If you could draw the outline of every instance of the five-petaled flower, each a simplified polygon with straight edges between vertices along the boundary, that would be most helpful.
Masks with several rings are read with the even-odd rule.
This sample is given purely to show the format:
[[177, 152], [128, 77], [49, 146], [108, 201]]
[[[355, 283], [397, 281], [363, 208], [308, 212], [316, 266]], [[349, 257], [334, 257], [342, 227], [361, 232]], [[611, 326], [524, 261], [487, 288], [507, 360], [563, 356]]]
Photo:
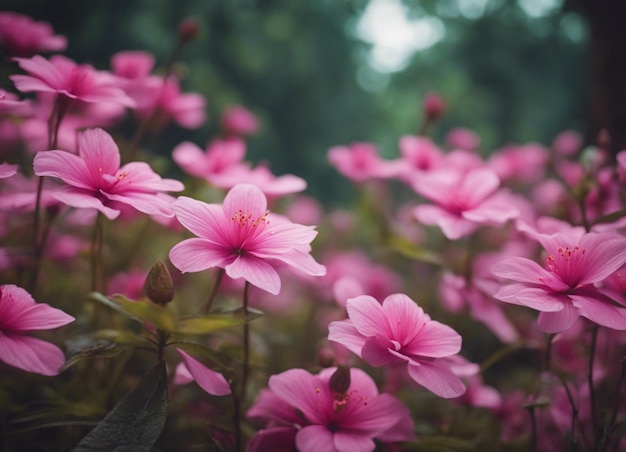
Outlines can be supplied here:
[[50, 376], [57, 375], [60, 367], [65, 363], [64, 353], [57, 346], [43, 340], [25, 335], [29, 331], [53, 329], [71, 323], [74, 318], [60, 310], [43, 303], [37, 303], [27, 291], [20, 287], [10, 284], [0, 286], [0, 360], [14, 367], [30, 372]]
[[171, 217], [173, 198], [162, 192], [169, 191], [180, 191], [185, 188], [181, 182], [171, 179], [163, 179], [153, 171], [146, 162], [132, 162], [120, 167], [120, 154], [117, 146], [110, 135], [101, 129], [89, 129], [78, 135], [79, 155], [60, 150], [44, 151], [38, 153], [34, 160], [34, 170], [36, 175], [58, 177], [69, 185], [56, 192], [54, 196], [60, 201], [71, 206], [81, 208], [95, 208], [110, 219], [114, 219], [120, 214], [119, 203], [128, 205], [143, 213]]
[[348, 299], [345, 305], [350, 319], [330, 322], [328, 339], [343, 345], [371, 365], [377, 367], [399, 363], [407, 363], [410, 377], [419, 384], [439, 396], [446, 398], [458, 397], [465, 392], [465, 386], [456, 374], [451, 370], [453, 364], [447, 359], [460, 352], [462, 340], [461, 336], [448, 326], [433, 320], [412, 300], [404, 294], [394, 294], [387, 297], [381, 304], [371, 296], [364, 295]]
[[[409, 411], [399, 400], [388, 394], [380, 394], [373, 380], [361, 369], [350, 369], [349, 385], [345, 391], [333, 390], [331, 379], [337, 369], [328, 367], [315, 376], [302, 369], [291, 369], [269, 378], [269, 390], [263, 390], [255, 403], [247, 413], [247, 417], [263, 419], [272, 423], [270, 428], [259, 432], [260, 438], [253, 438], [250, 443], [250, 451], [267, 450], [268, 445], [274, 448], [290, 439], [293, 441], [288, 450], [311, 451], [374, 451], [375, 439], [385, 442], [397, 442], [411, 439], [413, 426]], [[291, 435], [285, 430], [291, 428]]]
[[174, 246], [169, 253], [170, 260], [181, 272], [195, 272], [214, 267], [224, 268], [227, 275], [234, 279], [243, 278], [253, 285], [273, 294], [279, 294], [281, 283], [275, 267], [284, 263], [312, 276], [320, 276], [325, 274], [325, 267], [316, 262], [310, 253], [310, 243], [317, 234], [313, 227], [292, 223], [283, 217], [270, 214], [267, 209], [267, 198], [257, 186], [250, 184], [238, 184], [227, 193], [223, 205], [206, 203], [186, 197], [179, 197], [173, 206], [174, 214], [182, 225], [197, 236], [183, 241]]
[[626, 263], [626, 239], [614, 233], [586, 233], [580, 228], [572, 228], [551, 235], [543, 234], [533, 234], [547, 251], [546, 268], [527, 258], [513, 257], [496, 264], [492, 270], [496, 276], [514, 281], [513, 284], [502, 286], [494, 296], [502, 301], [532, 308], [539, 311], [538, 324], [541, 330], [548, 333], [558, 333], [570, 328], [578, 318], [582, 316], [600, 325], [619, 330], [626, 330], [626, 310], [620, 307], [605, 294], [601, 293], [595, 286]]

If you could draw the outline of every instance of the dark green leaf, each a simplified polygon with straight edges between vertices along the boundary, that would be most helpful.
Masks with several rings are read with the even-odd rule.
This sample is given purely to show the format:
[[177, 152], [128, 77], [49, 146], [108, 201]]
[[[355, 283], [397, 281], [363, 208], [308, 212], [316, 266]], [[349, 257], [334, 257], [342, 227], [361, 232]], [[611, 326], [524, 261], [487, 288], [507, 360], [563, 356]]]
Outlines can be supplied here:
[[164, 362], [161, 362], [143, 377], [137, 386], [121, 400], [107, 415], [73, 450], [77, 452], [88, 451], [119, 451], [123, 450], [142, 451], [149, 451], [160, 435], [165, 424], [168, 404], [167, 389], [167, 379]]
[[208, 334], [214, 331], [232, 326], [241, 325], [251, 321], [261, 316], [261, 312], [249, 309], [245, 314], [243, 310], [192, 317], [180, 320], [176, 327], [176, 332], [182, 334], [188, 334], [197, 335]]
[[90, 358], [109, 358], [117, 355], [123, 351], [125, 347], [110, 341], [100, 340], [72, 352], [71, 356], [67, 359], [65, 363], [59, 370], [59, 372], [63, 372], [78, 362]]
[[175, 326], [174, 320], [170, 312], [165, 308], [146, 300], [132, 301], [121, 295], [117, 294], [107, 297], [99, 293], [91, 293], [90, 297], [95, 300], [100, 302], [125, 315], [128, 317], [140, 322], [147, 322], [159, 329], [170, 332], [174, 330]]

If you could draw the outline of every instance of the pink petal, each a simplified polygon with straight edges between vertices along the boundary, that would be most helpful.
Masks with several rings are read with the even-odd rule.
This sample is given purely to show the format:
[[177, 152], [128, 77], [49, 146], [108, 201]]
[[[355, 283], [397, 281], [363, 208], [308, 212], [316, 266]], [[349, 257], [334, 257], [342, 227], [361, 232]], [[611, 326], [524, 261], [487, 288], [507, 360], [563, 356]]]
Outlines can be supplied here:
[[[380, 367], [396, 361], [396, 357], [390, 353], [390, 349], [392, 349], [391, 343], [388, 339], [380, 337], [373, 337], [371, 336], [366, 338], [361, 351], [360, 355], [365, 362], [374, 367]], [[383, 345], [387, 343], [390, 345]]]
[[327, 451], [329, 452], [336, 451], [335, 445], [333, 439], [333, 435], [327, 428], [320, 425], [312, 425], [303, 427], [296, 435], [296, 446], [298, 451], [303, 452], [314, 452]]
[[118, 217], [121, 211], [104, 205], [101, 200], [92, 193], [77, 188], [67, 187], [54, 193], [54, 198], [70, 206], [80, 208], [93, 208], [98, 210], [104, 214], [108, 219], [112, 220]]
[[346, 306], [349, 317], [353, 324], [360, 334], [366, 337], [375, 336], [379, 335], [390, 339], [392, 332], [387, 316], [380, 303], [370, 296], [363, 295], [358, 297], [347, 300]]
[[230, 220], [225, 217], [221, 206], [217, 204], [208, 204], [198, 200], [183, 196], [179, 196], [172, 206], [172, 209], [177, 219], [184, 227], [197, 236], [205, 238], [217, 244], [224, 244], [229, 234], [227, 224]]
[[190, 372], [184, 361], [178, 364], [175, 369], [174, 376], [172, 380], [172, 384], [177, 385], [183, 385], [193, 382], [194, 378]]
[[410, 344], [406, 345], [403, 351], [409, 354], [414, 355], [436, 358], [446, 357], [460, 352], [461, 349], [462, 339], [460, 335], [450, 327], [439, 322], [431, 320], [423, 325], [419, 333]]
[[0, 360], [12, 366], [28, 372], [36, 373], [48, 376], [58, 375], [58, 371], [65, 361], [64, 355], [60, 348], [48, 342], [35, 338], [21, 335], [11, 334], [6, 334], [0, 330]]
[[[116, 179], [118, 179], [113, 191], [117, 193], [129, 191], [152, 193], [166, 191], [182, 191], [185, 187], [180, 181], [172, 179], [163, 179], [156, 173], [152, 169], [146, 162], [132, 162], [120, 167], [118, 172], [113, 174], [117, 174]], [[119, 175], [126, 175], [120, 180]]]
[[[282, 262], [305, 274], [313, 276], [322, 276], [326, 274], [326, 267], [318, 263], [309, 252], [305, 252], [297, 249], [290, 250], [290, 252], [273, 256], [272, 258]], [[257, 255], [256, 251], [249, 254]]]
[[251, 418], [257, 418], [266, 421], [273, 421], [280, 424], [300, 424], [305, 421], [296, 408], [281, 399], [269, 389], [262, 389], [259, 394], [252, 407], [246, 412], [246, 417]]
[[314, 424], [324, 424], [326, 418], [325, 407], [332, 407], [332, 401], [329, 393], [327, 389], [321, 385], [321, 381], [303, 369], [291, 369], [276, 375], [271, 376], [268, 385], [270, 390], [283, 401], [299, 409], [308, 420]]
[[182, 350], [177, 348], [177, 350], [182, 357], [184, 362], [192, 376], [201, 388], [209, 394], [219, 396], [231, 394], [231, 388], [223, 375], [208, 368]]
[[574, 307], [578, 309], [579, 314], [600, 325], [617, 330], [626, 330], [626, 310], [619, 308], [604, 300], [600, 294], [594, 296], [570, 295]]
[[558, 333], [567, 330], [574, 324], [579, 317], [579, 311], [575, 308], [571, 302], [563, 303], [563, 309], [558, 312], [540, 312], [538, 319], [538, 325], [540, 330], [547, 333]]
[[329, 327], [328, 325], [329, 331], [328, 340], [341, 344], [360, 357], [361, 355], [361, 350], [365, 342], [366, 338], [357, 331], [350, 320], [343, 320], [341, 321], [336, 321], [330, 322]]
[[227, 218], [231, 218], [233, 214], [241, 210], [247, 214], [251, 214], [253, 218], [257, 218], [263, 215], [267, 210], [267, 199], [261, 190], [256, 185], [248, 184], [237, 184], [228, 192], [224, 199], [223, 208], [225, 214]]
[[[345, 419], [341, 426], [343, 429], [356, 432], [362, 432], [368, 436], [375, 437], [378, 433], [382, 433], [393, 426], [405, 417], [410, 417], [410, 411], [399, 400], [388, 394], [381, 394], [374, 397], [368, 398], [367, 403], [361, 403], [356, 410], [352, 412], [349, 419]], [[362, 394], [358, 391], [353, 393], [357, 397]], [[352, 391], [353, 386], [349, 387]]]
[[109, 134], [100, 128], [88, 129], [83, 132], [78, 134], [77, 140], [80, 155], [85, 161], [93, 180], [99, 180], [101, 174], [115, 174], [120, 166], [120, 153], [117, 145]]
[[468, 172], [463, 179], [462, 187], [459, 191], [466, 196], [465, 200], [468, 208], [471, 208], [477, 205], [490, 195], [496, 191], [500, 184], [500, 180], [494, 172], [485, 168], [479, 168]]
[[460, 216], [455, 213], [451, 213], [438, 206], [425, 204], [417, 206], [414, 210], [414, 214], [418, 221], [426, 225], [435, 225], [439, 226], [445, 236], [451, 240], [455, 240], [470, 234], [479, 228], [479, 225]]
[[425, 320], [423, 310], [414, 301], [404, 294], [392, 294], [385, 298], [382, 304], [383, 310], [389, 322], [392, 337], [396, 340], [402, 343], [408, 343], [416, 336], [424, 324]]
[[580, 248], [586, 249], [587, 255], [583, 257], [585, 268], [584, 276], [578, 283], [580, 286], [601, 281], [620, 268], [626, 261], [626, 239], [613, 239], [608, 237], [604, 234], [598, 234], [593, 233], [584, 235], [580, 242]]
[[367, 436], [340, 431], [338, 431], [333, 436], [334, 444], [336, 451], [373, 451], [375, 448], [375, 444], [373, 440]]
[[176, 146], [172, 153], [173, 160], [185, 171], [189, 174], [196, 177], [203, 177], [210, 169], [210, 165], [208, 164], [206, 154], [196, 144], [189, 142], [183, 142]]
[[530, 259], [515, 256], [498, 263], [492, 267], [492, 273], [499, 277], [515, 281], [533, 284], [544, 284], [556, 291], [566, 290], [570, 287], [559, 279], [555, 274], [544, 269]]
[[69, 152], [59, 150], [39, 151], [35, 156], [33, 166], [35, 174], [39, 176], [46, 176], [57, 177], [61, 179], [66, 183], [72, 186], [84, 189], [92, 189], [97, 188], [93, 183], [91, 177], [84, 160], [76, 155]]
[[[2, 322], [3, 326], [13, 331], [26, 331], [52, 329], [68, 324], [75, 320], [73, 317], [60, 310], [43, 303], [39, 303], [31, 306], [16, 313], [11, 319], [10, 324]], [[5, 290], [3, 287], [3, 299], [5, 295]]]
[[569, 303], [567, 297], [551, 291], [547, 288], [535, 287], [529, 287], [525, 284], [519, 283], [500, 287], [494, 295], [495, 298], [505, 302], [528, 307], [545, 312], [557, 312], [563, 309], [563, 304]]
[[292, 452], [295, 448], [295, 437], [298, 431], [295, 427], [288, 426], [290, 427], [273, 427], [257, 431], [253, 437], [251, 438], [246, 447], [246, 452], [266, 452], [270, 450], [277, 452]]
[[275, 295], [280, 292], [281, 282], [277, 272], [270, 264], [263, 260], [250, 256], [243, 255], [237, 257], [233, 262], [225, 266], [226, 274], [233, 279], [243, 278], [253, 285], [270, 293]]
[[173, 198], [160, 196], [162, 193], [137, 193], [129, 192], [121, 194], [103, 193], [104, 196], [111, 201], [122, 203], [132, 207], [140, 212], [150, 215], [161, 215], [168, 218], [173, 217], [172, 205], [174, 201]]
[[462, 212], [462, 216], [468, 220], [483, 224], [501, 224], [511, 219], [519, 217], [519, 210], [515, 205], [512, 198], [508, 197], [500, 196], [496, 193], [473, 208]]
[[452, 398], [461, 396], [466, 390], [465, 386], [459, 378], [446, 366], [435, 361], [433, 362], [416, 364], [410, 363], [408, 367], [409, 374], [413, 380], [430, 391], [439, 396], [445, 398]]
[[208, 269], [214, 267], [222, 267], [232, 258], [225, 249], [221, 249], [205, 239], [201, 238], [193, 238], [184, 240], [176, 245], [170, 250], [169, 257], [173, 265], [183, 273], [190, 272], [196, 272]]

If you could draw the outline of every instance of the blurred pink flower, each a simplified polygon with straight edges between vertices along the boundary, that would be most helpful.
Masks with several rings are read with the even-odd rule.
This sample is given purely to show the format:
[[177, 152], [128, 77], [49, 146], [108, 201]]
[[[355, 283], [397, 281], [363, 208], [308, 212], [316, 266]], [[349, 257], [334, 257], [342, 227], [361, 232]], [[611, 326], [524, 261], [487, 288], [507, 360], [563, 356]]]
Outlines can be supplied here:
[[456, 149], [470, 151], [476, 150], [480, 145], [480, 137], [469, 129], [458, 127], [450, 130], [446, 136], [445, 141], [447, 145], [450, 149]]
[[220, 123], [222, 129], [226, 136], [231, 136], [250, 135], [256, 133], [260, 127], [255, 116], [248, 110], [242, 106], [238, 105], [233, 106], [229, 107], [223, 112]]
[[253, 168], [243, 165], [235, 165], [220, 174], [213, 176], [210, 182], [216, 186], [223, 189], [229, 189], [240, 183], [246, 183], [255, 185], [269, 198], [276, 198], [290, 194], [301, 192], [306, 189], [307, 185], [305, 180], [297, 176], [290, 174], [275, 176], [267, 166], [260, 164]]
[[594, 286], [602, 281], [626, 263], [626, 239], [614, 233], [585, 233], [579, 228], [572, 228], [551, 235], [536, 233], [535, 237], [547, 251], [546, 268], [543, 268], [533, 261], [522, 257], [512, 257], [495, 265], [492, 270], [496, 276], [514, 281], [513, 284], [502, 286], [494, 296], [502, 301], [532, 308], [540, 311], [538, 322], [540, 330], [549, 333], [556, 333], [567, 330], [581, 316], [608, 328], [626, 330], [626, 310], [617, 307], [613, 301]]
[[165, 80], [158, 76], [150, 76], [142, 82], [141, 92], [135, 92], [135, 95], [140, 97], [135, 113], [138, 118], [143, 120], [153, 117], [158, 120], [158, 126], [163, 126], [173, 121], [182, 127], [189, 129], [195, 129], [199, 127], [206, 121], [207, 117], [205, 110], [206, 102], [203, 95], [196, 93], [181, 93], [179, 81], [173, 75]]
[[557, 154], [566, 157], [572, 157], [582, 149], [583, 140], [579, 132], [568, 130], [560, 133], [553, 139], [552, 147]]
[[381, 158], [375, 145], [368, 143], [355, 142], [348, 146], [336, 146], [329, 149], [327, 155], [329, 162], [343, 175], [352, 181], [360, 183], [373, 179], [386, 179], [395, 176], [398, 172], [398, 167], [395, 162], [387, 161]]
[[230, 394], [231, 390], [230, 386], [223, 375], [210, 369], [194, 358], [182, 350], [178, 348], [176, 349], [183, 359], [183, 360], [176, 369], [176, 378], [178, 384], [183, 384], [194, 380], [203, 390], [209, 394], [217, 396], [221, 396]]
[[78, 135], [79, 156], [62, 150], [41, 151], [35, 156], [34, 163], [35, 174], [39, 176], [48, 176], [60, 178], [69, 185], [53, 194], [57, 199], [70, 206], [81, 208], [94, 208], [100, 211], [109, 219], [115, 219], [120, 213], [120, 209], [116, 208], [116, 203], [126, 204], [143, 213], [173, 216], [171, 205], [174, 200], [163, 191], [180, 191], [185, 188], [181, 182], [171, 179], [161, 179], [145, 162], [131, 162], [120, 168], [120, 154], [117, 146], [110, 135], [101, 129], [89, 129]]
[[30, 294], [26, 290], [14, 285], [9, 284], [0, 286], [0, 360], [12, 366], [26, 371], [49, 376], [57, 375], [59, 369], [65, 362], [64, 353], [56, 346], [43, 340], [27, 336], [23, 333], [31, 331], [53, 329], [67, 324], [74, 321], [73, 317], [60, 310], [43, 303], [36, 303]]
[[[398, 442], [413, 439], [413, 425], [409, 411], [399, 400], [388, 394], [380, 394], [373, 380], [363, 370], [351, 368], [346, 390], [337, 390], [332, 387], [331, 377], [336, 371], [335, 367], [322, 370], [318, 375], [313, 375], [302, 369], [291, 369], [269, 378], [269, 390], [262, 391], [258, 399], [247, 413], [247, 417], [263, 419], [271, 424], [271, 429], [263, 431], [263, 436], [271, 436], [263, 441], [266, 447], [277, 447], [271, 440], [284, 442], [292, 434], [284, 428], [289, 427], [296, 429], [294, 438], [295, 443], [290, 446], [300, 451], [373, 451], [375, 447], [374, 439], [386, 442]], [[261, 440], [253, 439], [251, 444], [256, 444]]]
[[317, 234], [313, 227], [291, 223], [286, 219], [269, 214], [266, 197], [259, 188], [251, 184], [238, 184], [229, 191], [224, 200], [223, 205], [206, 203], [186, 197], [179, 197], [173, 206], [175, 215], [184, 226], [198, 237], [185, 240], [174, 246], [169, 254], [171, 262], [182, 272], [195, 272], [214, 267], [223, 267], [230, 278], [243, 278], [253, 285], [273, 294], [279, 294], [281, 286], [280, 278], [274, 267], [280, 262], [313, 276], [320, 276], [326, 273], [325, 267], [317, 263], [310, 253], [310, 243]]
[[424, 115], [428, 121], [432, 121], [436, 120], [444, 113], [445, 109], [445, 104], [442, 98], [437, 94], [433, 92], [429, 92], [426, 96], [423, 103], [423, 109]]
[[439, 226], [446, 237], [450, 239], [457, 239], [473, 232], [483, 225], [492, 225], [501, 224], [518, 216], [520, 212], [513, 201], [514, 197], [499, 189], [500, 179], [490, 170], [484, 168], [471, 170], [465, 173], [455, 169], [441, 169], [423, 174], [413, 179], [412, 184], [415, 191], [426, 198], [434, 201], [436, 205], [423, 204], [416, 207], [413, 213], [422, 224]]
[[42, 92], [57, 93], [71, 99], [76, 99], [86, 102], [115, 102], [128, 107], [134, 106], [134, 101], [128, 97], [118, 85], [111, 74], [97, 71], [90, 65], [78, 65], [70, 59], [60, 55], [54, 55], [49, 60], [37, 55], [31, 58], [15, 58], [21, 68], [30, 75], [14, 75], [10, 76], [18, 90], [25, 92]]
[[13, 164], [5, 163], [1, 163], [0, 166], [0, 179], [7, 178], [15, 175], [18, 171], [18, 166]]
[[444, 157], [442, 152], [437, 145], [428, 138], [414, 135], [406, 135], [401, 137], [398, 144], [403, 164], [400, 170], [400, 175], [405, 177], [405, 173], [411, 174], [415, 172], [426, 171], [436, 168], [442, 163]]
[[0, 116], [9, 115], [26, 116], [32, 113], [33, 107], [29, 100], [19, 100], [15, 94], [8, 92], [0, 88]]
[[404, 294], [394, 294], [387, 297], [381, 304], [370, 296], [360, 296], [348, 300], [346, 306], [349, 319], [330, 323], [328, 339], [342, 344], [369, 364], [376, 367], [406, 362], [409, 374], [414, 381], [439, 396], [446, 398], [458, 397], [465, 392], [465, 386], [451, 368], [452, 364], [448, 359], [460, 352], [462, 337], [448, 326], [433, 320], [412, 300]]
[[172, 153], [173, 160], [185, 171], [192, 176], [204, 178], [211, 183], [215, 178], [233, 168], [241, 166], [247, 167], [247, 164], [243, 163], [246, 152], [245, 142], [237, 137], [225, 140], [212, 140], [204, 151], [194, 143], [190, 142], [183, 142], [176, 146]]
[[523, 145], [509, 145], [492, 153], [487, 163], [488, 167], [495, 172], [500, 179], [505, 182], [510, 180], [527, 183], [534, 183], [544, 179], [549, 156], [548, 150], [544, 147], [535, 143], [530, 143]]
[[29, 56], [41, 52], [64, 51], [67, 45], [67, 39], [63, 36], [54, 34], [52, 27], [47, 22], [37, 22], [28, 16], [12, 12], [6, 12], [2, 11], [0, 14], [0, 47], [3, 47], [11, 56]]

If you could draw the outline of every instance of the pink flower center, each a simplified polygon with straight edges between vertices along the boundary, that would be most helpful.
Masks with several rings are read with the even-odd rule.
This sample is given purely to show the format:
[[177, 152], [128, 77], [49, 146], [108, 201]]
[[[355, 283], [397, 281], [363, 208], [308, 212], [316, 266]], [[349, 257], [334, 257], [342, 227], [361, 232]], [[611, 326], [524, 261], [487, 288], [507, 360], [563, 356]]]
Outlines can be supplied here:
[[582, 261], [587, 249], [580, 249], [577, 245], [572, 248], [568, 247], [559, 247], [556, 252], [556, 254], [550, 254], [546, 260], [547, 269], [556, 274], [561, 278], [561, 280], [573, 288], [577, 285], [581, 278], [583, 266]]
[[254, 228], [260, 225], [264, 226], [270, 223], [267, 217], [269, 214], [269, 210], [262, 215], [256, 218], [253, 218], [253, 215], [244, 211], [241, 209], [237, 210], [230, 219], [242, 227], [246, 227], [250, 226]]

